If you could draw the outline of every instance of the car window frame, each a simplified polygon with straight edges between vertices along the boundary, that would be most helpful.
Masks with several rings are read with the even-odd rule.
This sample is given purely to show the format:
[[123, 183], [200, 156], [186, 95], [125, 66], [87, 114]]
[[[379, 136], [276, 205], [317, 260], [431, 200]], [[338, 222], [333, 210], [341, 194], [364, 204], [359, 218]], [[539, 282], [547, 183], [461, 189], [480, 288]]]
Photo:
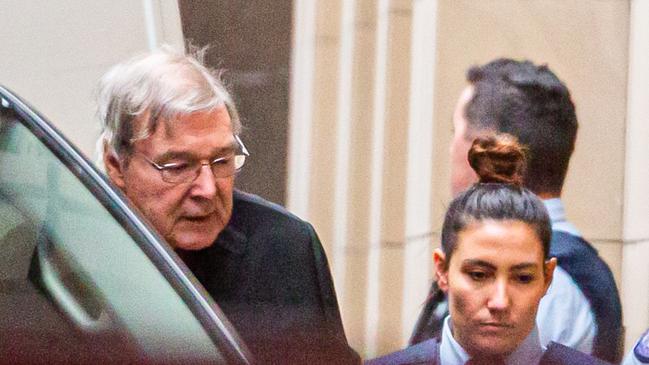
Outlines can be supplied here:
[[54, 125], [23, 99], [4, 86], [0, 84], [0, 102], [3, 107], [12, 109], [20, 118], [20, 123], [24, 126], [56, 156], [63, 164], [96, 198], [125, 230], [181, 298], [205, 330], [228, 364], [252, 364], [253, 360], [248, 349], [222, 311], [174, 251], [129, 205], [123, 193], [60, 132]]

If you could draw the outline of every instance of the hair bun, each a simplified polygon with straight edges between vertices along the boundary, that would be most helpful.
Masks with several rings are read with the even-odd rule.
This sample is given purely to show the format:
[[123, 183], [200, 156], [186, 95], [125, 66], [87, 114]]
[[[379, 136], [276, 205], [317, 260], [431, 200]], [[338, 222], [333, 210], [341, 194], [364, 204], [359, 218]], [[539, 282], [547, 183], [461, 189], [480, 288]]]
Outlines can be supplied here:
[[479, 177], [479, 182], [484, 183], [502, 183], [511, 184], [522, 187], [527, 157], [525, 148], [519, 144], [516, 138], [508, 134], [497, 134], [481, 137], [477, 137], [474, 141], [469, 151], [468, 156], [469, 163]]

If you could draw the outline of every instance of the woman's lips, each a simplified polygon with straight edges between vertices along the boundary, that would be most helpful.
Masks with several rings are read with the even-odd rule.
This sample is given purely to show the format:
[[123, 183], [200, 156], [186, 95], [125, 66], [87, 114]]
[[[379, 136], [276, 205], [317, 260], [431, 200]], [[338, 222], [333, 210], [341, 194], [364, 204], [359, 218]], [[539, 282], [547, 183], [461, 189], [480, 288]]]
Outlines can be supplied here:
[[480, 323], [480, 327], [489, 330], [495, 330], [493, 331], [500, 330], [505, 330], [513, 328], [513, 325], [509, 324], [510, 323], [498, 322], [482, 322], [484, 323]]

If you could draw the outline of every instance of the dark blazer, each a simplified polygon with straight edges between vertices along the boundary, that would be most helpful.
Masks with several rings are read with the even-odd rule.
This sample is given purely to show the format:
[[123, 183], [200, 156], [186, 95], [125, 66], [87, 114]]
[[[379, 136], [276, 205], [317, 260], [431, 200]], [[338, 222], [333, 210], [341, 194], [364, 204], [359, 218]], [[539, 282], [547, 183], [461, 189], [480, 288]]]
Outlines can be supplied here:
[[615, 363], [619, 362], [622, 357], [622, 311], [618, 291], [612, 274], [608, 266], [599, 256], [596, 250], [587, 242], [581, 238], [561, 231], [553, 231], [550, 255], [557, 258], [558, 264], [570, 275], [589, 301], [594, 314], [597, 327], [597, 334], [594, 339], [592, 355], [597, 357]]
[[[439, 344], [437, 339], [430, 339], [394, 353], [365, 362], [366, 365], [442, 365], [439, 353]], [[551, 342], [548, 346], [541, 359], [539, 365], [605, 365], [609, 363], [603, 361], [560, 344]]]
[[278, 206], [254, 195], [235, 191], [232, 217], [226, 228], [222, 231], [213, 245], [203, 250], [178, 252], [181, 257], [224, 312], [248, 346], [258, 363], [300, 364], [305, 363], [360, 363], [360, 358], [348, 345], [344, 332], [332, 280], [324, 250], [312, 226]]

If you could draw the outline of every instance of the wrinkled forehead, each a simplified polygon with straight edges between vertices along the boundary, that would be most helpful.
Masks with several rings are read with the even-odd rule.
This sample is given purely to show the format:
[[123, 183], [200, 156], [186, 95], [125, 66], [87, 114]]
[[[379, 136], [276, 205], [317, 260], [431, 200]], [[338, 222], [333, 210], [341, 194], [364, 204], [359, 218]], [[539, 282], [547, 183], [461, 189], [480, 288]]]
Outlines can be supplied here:
[[141, 117], [137, 118], [133, 121], [135, 128], [133, 142], [146, 139], [161, 132], [165, 138], [170, 139], [181, 136], [187, 132], [189, 127], [196, 123], [196, 120], [201, 120], [201, 125], [205, 128], [212, 128], [227, 131], [227, 134], [234, 134], [232, 123], [229, 113], [224, 103], [215, 107], [191, 112], [177, 112], [169, 111], [156, 113], [148, 109]]
[[178, 114], [161, 119], [161, 123], [166, 137], [171, 138], [181, 136], [188, 133], [188, 129], [195, 130], [196, 128], [201, 129], [206, 132], [217, 130], [222, 134], [228, 135], [228, 139], [233, 139], [234, 132], [231, 119], [227, 109], [224, 104], [216, 106], [216, 107], [191, 113]]

